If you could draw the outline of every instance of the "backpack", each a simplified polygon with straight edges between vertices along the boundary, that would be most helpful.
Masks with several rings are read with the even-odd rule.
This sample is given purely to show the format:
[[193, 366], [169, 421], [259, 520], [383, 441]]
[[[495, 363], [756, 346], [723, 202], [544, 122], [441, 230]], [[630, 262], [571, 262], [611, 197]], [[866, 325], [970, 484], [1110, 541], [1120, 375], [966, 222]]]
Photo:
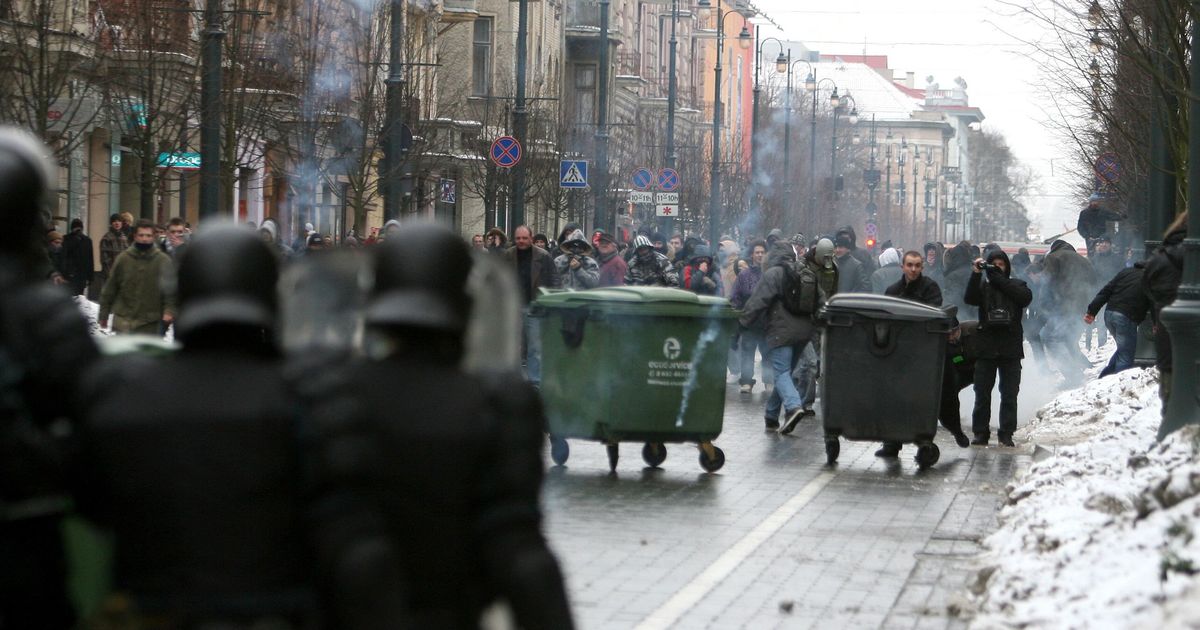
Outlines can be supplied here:
[[810, 316], [817, 310], [819, 294], [818, 280], [815, 274], [805, 265], [793, 262], [783, 265], [784, 279], [781, 301], [784, 308], [793, 315], [800, 316]]

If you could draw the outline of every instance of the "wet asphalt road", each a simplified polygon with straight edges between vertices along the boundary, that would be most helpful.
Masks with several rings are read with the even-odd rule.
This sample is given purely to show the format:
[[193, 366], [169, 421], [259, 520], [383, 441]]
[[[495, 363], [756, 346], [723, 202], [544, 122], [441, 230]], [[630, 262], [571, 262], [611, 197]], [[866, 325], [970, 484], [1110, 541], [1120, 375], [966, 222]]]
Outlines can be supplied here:
[[940, 628], [964, 626], [963, 620], [946, 610], [962, 598], [979, 540], [994, 528], [1002, 488], [1029, 458], [1020, 448], [960, 448], [939, 428], [940, 461], [934, 468], [921, 472], [912, 458], [916, 448], [906, 445], [898, 461], [874, 458], [875, 443], [843, 441], [838, 465], [827, 468], [819, 420], [806, 420], [790, 437], [763, 430], [761, 386], [750, 401], [741, 400], [734, 385], [728, 385], [723, 433], [715, 443], [725, 451], [726, 465], [713, 475], [702, 471], [694, 444], [668, 444], [668, 457], [660, 469], [648, 468], [641, 459], [641, 444], [624, 443], [616, 473], [611, 475], [604, 446], [595, 442], [571, 441], [571, 455], [565, 466], [549, 465], [543, 496], [548, 536], [563, 565], [577, 621], [582, 628]]

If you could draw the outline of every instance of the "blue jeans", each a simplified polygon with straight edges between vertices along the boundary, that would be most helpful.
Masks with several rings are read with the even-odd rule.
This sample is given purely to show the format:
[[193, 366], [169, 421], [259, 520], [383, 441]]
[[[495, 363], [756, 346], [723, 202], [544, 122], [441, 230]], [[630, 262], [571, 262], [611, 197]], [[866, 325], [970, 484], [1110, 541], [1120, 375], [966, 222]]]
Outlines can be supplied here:
[[526, 345], [525, 361], [526, 377], [529, 382], [536, 387], [540, 386], [541, 358], [540, 319], [532, 317], [526, 312], [523, 318], [523, 332]]
[[1117, 348], [1107, 365], [1100, 374], [1101, 377], [1120, 372], [1133, 367], [1137, 340], [1137, 329], [1138, 325], [1125, 315], [1107, 308], [1104, 315], [1105, 326], [1115, 339]]
[[766, 344], [764, 333], [760, 330], [744, 329], [741, 334], [740, 347], [740, 372], [739, 385], [753, 385], [757, 382], [754, 377], [756, 353], [761, 353], [763, 360], [763, 385], [773, 384], [774, 380], [773, 369], [769, 367], [767, 358], [770, 351]]
[[803, 401], [792, 379], [792, 372], [800, 353], [796, 346], [780, 346], [770, 350], [767, 356], [775, 375], [775, 386], [766, 404], [765, 418], [779, 419], [781, 410], [788, 412], [794, 411], [803, 407]]

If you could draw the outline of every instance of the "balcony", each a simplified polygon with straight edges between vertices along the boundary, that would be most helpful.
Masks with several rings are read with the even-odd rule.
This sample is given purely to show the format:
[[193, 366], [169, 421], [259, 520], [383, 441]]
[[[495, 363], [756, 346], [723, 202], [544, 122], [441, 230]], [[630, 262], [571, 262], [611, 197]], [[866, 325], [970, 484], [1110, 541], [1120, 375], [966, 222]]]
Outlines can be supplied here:
[[446, 23], [471, 22], [478, 18], [479, 14], [477, 4], [477, 0], [444, 0], [442, 8], [441, 22]]

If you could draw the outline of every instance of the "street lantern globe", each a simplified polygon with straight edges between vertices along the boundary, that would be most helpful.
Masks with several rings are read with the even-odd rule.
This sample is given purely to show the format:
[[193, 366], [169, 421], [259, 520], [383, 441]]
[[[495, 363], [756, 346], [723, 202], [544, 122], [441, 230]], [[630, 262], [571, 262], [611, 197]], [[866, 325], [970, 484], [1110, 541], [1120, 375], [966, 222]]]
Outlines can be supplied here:
[[787, 73], [788, 69], [788, 59], [781, 50], [779, 55], [776, 60], [776, 67], [777, 73], [782, 74]]
[[715, 8], [711, 0], [698, 0], [697, 4], [697, 8], [701, 11], [707, 13], [711, 12]]
[[1100, 26], [1103, 16], [1103, 10], [1098, 0], [1093, 0], [1088, 10], [1088, 19], [1090, 24], [1094, 27]]
[[1103, 40], [1101, 39], [1098, 31], [1093, 30], [1089, 41], [1091, 50], [1093, 54], [1099, 54], [1103, 49]]
[[750, 32], [747, 26], [744, 24], [738, 37], [740, 47], [744, 50], [748, 50], [751, 46], [753, 41], [753, 37]]
[[856, 107], [853, 107], [849, 115], [848, 120], [851, 125], [856, 125], [859, 120], [859, 115]]
[[841, 104], [840, 99], [836, 85], [831, 93], [830, 100], [830, 104], [832, 108], [837, 109]]

